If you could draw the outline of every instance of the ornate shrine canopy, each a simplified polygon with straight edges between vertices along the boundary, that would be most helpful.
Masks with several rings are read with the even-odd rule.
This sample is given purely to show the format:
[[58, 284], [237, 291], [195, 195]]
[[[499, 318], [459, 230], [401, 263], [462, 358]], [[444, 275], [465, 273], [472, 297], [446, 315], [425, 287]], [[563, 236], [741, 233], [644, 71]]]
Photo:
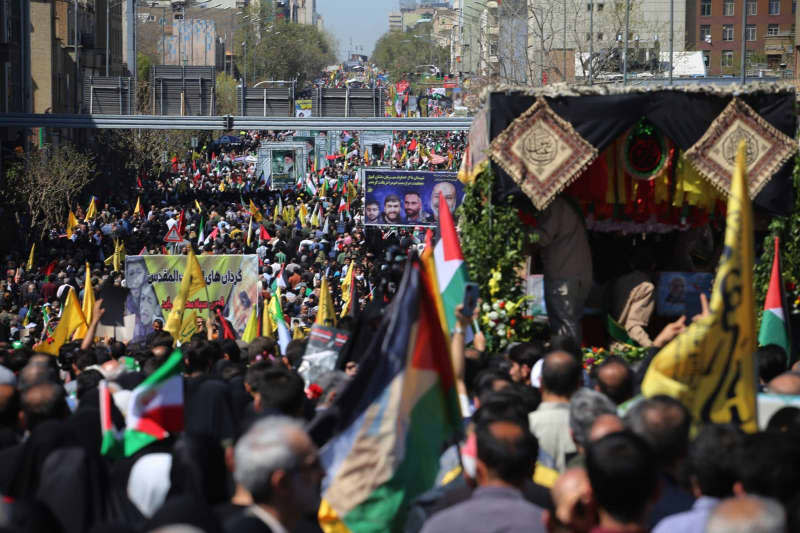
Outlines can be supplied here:
[[[724, 197], [728, 192], [738, 140], [747, 141], [749, 186], [755, 207], [772, 214], [789, 214], [792, 202], [792, 161], [798, 145], [794, 139], [796, 129], [795, 88], [787, 85], [755, 84], [744, 86], [619, 87], [609, 86], [579, 87], [552, 86], [540, 89], [497, 88], [486, 92], [489, 124], [470, 134], [470, 147], [488, 144], [496, 179], [493, 196], [498, 199], [511, 195], [517, 199], [528, 198], [535, 209], [543, 209], [562, 191], [580, 203], [591, 220], [621, 220], [670, 227], [702, 224], [724, 207]], [[472, 150], [468, 171], [483, 158]], [[473, 129], [485, 122], [476, 119]]]

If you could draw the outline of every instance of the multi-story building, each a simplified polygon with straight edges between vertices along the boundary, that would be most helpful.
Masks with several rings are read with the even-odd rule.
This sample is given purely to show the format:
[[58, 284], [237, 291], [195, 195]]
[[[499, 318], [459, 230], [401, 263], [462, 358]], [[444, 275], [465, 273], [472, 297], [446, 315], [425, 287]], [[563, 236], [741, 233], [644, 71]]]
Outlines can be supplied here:
[[389, 15], [389, 31], [396, 31], [403, 32], [403, 16], [401, 12], [390, 12]]
[[91, 76], [122, 75], [122, 60], [121, 3], [110, 0], [31, 0], [29, 4], [30, 14], [30, 70], [33, 90], [32, 95], [32, 111], [38, 113], [81, 112], [80, 93], [82, 81]]
[[769, 70], [776, 74], [793, 66], [793, 47], [795, 31], [796, 0], [746, 0], [747, 18], [743, 29], [742, 24], [742, 2], [726, 0], [698, 0], [696, 8], [688, 17], [693, 23], [688, 29], [687, 35], [689, 44], [694, 50], [702, 50], [708, 73], [712, 75], [741, 73], [741, 49], [743, 36], [746, 47], [745, 61], [748, 72], [755, 74], [759, 71]]

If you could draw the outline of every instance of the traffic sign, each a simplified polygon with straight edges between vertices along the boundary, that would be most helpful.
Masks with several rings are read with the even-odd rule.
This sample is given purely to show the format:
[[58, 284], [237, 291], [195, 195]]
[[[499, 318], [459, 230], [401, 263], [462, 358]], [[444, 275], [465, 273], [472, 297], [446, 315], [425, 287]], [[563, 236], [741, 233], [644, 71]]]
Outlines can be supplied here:
[[172, 226], [164, 238], [164, 241], [170, 243], [177, 243], [182, 241], [182, 240], [177, 230], [177, 223]]

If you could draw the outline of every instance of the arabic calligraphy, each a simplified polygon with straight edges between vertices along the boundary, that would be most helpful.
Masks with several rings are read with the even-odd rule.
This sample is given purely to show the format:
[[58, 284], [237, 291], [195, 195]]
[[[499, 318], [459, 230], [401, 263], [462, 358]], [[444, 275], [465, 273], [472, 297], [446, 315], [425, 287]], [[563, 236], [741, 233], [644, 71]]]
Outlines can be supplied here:
[[[235, 273], [229, 269], [226, 272], [222, 273], [212, 269], [207, 273], [203, 270], [203, 276], [207, 285], [218, 283], [224, 286], [229, 284], [236, 285], [242, 282], [243, 278], [242, 270], [240, 269]], [[180, 283], [184, 276], [176, 269], [170, 272], [166, 268], [162, 271], [147, 275], [147, 281], [149, 284], [158, 283]]]
[[[220, 297], [218, 300], [210, 301], [197, 299], [191, 300], [187, 300], [184, 307], [186, 310], [197, 309], [212, 309], [218, 307], [225, 307], [225, 301], [224, 297]], [[160, 305], [161, 309], [169, 311], [173, 309], [174, 305], [169, 295]]]

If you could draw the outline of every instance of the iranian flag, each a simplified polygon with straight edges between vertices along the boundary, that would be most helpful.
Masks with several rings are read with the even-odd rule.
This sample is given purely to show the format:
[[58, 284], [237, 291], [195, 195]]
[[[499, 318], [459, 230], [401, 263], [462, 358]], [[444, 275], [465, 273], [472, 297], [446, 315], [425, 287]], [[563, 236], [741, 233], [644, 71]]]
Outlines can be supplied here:
[[142, 448], [156, 441], [164, 439], [170, 435], [182, 431], [184, 426], [184, 408], [182, 368], [183, 357], [181, 350], [175, 350], [158, 369], [133, 390], [129, 402], [127, 417], [127, 424], [124, 435], [124, 456], [129, 457]]
[[456, 321], [454, 312], [456, 307], [463, 299], [465, 285], [469, 280], [467, 271], [453, 219], [443, 195], [440, 192], [439, 207], [439, 217], [441, 237], [436, 244], [433, 252], [438, 286], [442, 301], [443, 309], [449, 332], [453, 331]]
[[785, 296], [783, 288], [780, 260], [779, 237], [774, 238], [774, 256], [769, 287], [767, 293], [758, 338], [759, 345], [775, 344], [783, 348], [791, 359], [791, 340], [787, 322], [788, 315]]

